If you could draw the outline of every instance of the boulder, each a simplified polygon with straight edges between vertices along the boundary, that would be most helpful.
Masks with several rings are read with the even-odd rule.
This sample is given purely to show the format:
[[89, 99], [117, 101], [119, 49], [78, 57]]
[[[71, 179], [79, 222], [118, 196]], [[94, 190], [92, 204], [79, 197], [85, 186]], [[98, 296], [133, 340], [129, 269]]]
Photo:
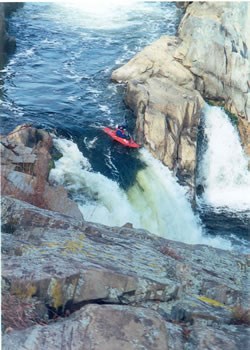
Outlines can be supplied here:
[[[250, 45], [249, 36], [250, 30], [247, 24], [247, 17], [249, 10], [249, 5], [246, 3], [208, 3], [210, 2], [197, 3], [193, 2], [187, 8], [178, 30], [178, 35], [181, 40], [180, 44], [175, 53], [175, 58], [177, 59], [194, 74], [202, 78], [204, 83], [202, 92], [205, 97], [225, 99], [227, 105], [227, 100], [231, 100], [234, 105], [238, 105], [233, 95], [238, 91], [243, 95], [243, 99], [246, 101], [248, 94], [248, 83], [250, 76], [250, 64], [248, 58], [247, 49]], [[236, 108], [238, 113], [248, 117], [247, 112], [243, 106]]]
[[22, 332], [14, 332], [3, 337], [3, 345], [6, 350], [25, 350], [41, 349], [52, 350], [61, 348], [74, 350], [78, 349], [95, 350], [115, 350], [119, 349], [134, 350], [140, 349], [151, 350], [169, 350], [167, 328], [163, 319], [156, 312], [142, 308], [136, 308], [129, 306], [103, 305], [87, 305], [66, 320], [62, 320], [49, 326], [39, 326], [28, 329]]
[[223, 349], [238, 350], [243, 350], [249, 347], [249, 329], [244, 326], [220, 326], [215, 328], [213, 327], [204, 327], [199, 321], [199, 324], [195, 325], [192, 332], [188, 335], [188, 339], [189, 349], [208, 349], [219, 350]]
[[179, 39], [175, 37], [163, 36], [162, 37], [150, 45], [146, 47], [127, 63], [123, 66], [112, 72], [111, 79], [118, 82], [127, 82], [134, 79], [144, 82], [149, 78], [154, 76], [167, 78], [179, 86], [184, 86], [194, 90], [195, 85], [195, 81], [194, 77], [190, 71], [177, 61], [174, 57], [175, 51], [180, 43]]
[[18, 127], [7, 136], [1, 136], [1, 142], [0, 146], [1, 156], [1, 176], [2, 194], [12, 196], [28, 202], [42, 208], [48, 209], [60, 212], [67, 215], [74, 216], [78, 218], [83, 218], [76, 204], [68, 198], [67, 192], [62, 186], [58, 187], [51, 186], [48, 182], [48, 175], [53, 162], [50, 154], [53, 142], [51, 137], [48, 132], [33, 127], [29, 125], [23, 125]]

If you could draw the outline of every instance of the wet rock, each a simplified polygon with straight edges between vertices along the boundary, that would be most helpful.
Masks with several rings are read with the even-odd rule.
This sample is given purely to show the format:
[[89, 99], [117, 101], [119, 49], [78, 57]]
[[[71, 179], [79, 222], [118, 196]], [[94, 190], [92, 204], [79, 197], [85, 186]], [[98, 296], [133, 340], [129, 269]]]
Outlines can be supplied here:
[[192, 3], [193, 2], [186, 1], [188, 2], [183, 1], [185, 2], [180, 1], [176, 1], [178, 2], [175, 2], [176, 6], [180, 8], [184, 8], [185, 9], [188, 5]]
[[10, 15], [12, 11], [16, 10], [19, 6], [22, 6], [22, 3], [0, 3], [0, 68], [3, 67], [3, 66], [6, 61], [7, 55], [8, 55], [14, 52], [16, 47], [16, 42], [15, 38], [11, 36], [7, 33], [6, 26], [6, 17]]
[[181, 182], [189, 185], [192, 190], [194, 186], [194, 174], [196, 163], [196, 147], [197, 129], [199, 122], [200, 112], [204, 102], [200, 94], [194, 90], [195, 86], [195, 80], [193, 75], [174, 58], [174, 54], [179, 42], [177, 38], [172, 38], [165, 36], [146, 48], [125, 65], [112, 73], [112, 79], [118, 81], [123, 81], [128, 82], [126, 97], [126, 102], [134, 111], [137, 117], [136, 126], [137, 137], [139, 142], [144, 144], [156, 158], [160, 160], [172, 170], [176, 172]]
[[51, 186], [48, 182], [48, 177], [52, 161], [50, 152], [52, 147], [52, 139], [48, 132], [36, 128], [26, 124], [18, 127], [6, 136], [1, 136], [0, 142], [1, 160], [1, 173], [2, 195], [10, 195], [35, 205], [42, 208], [60, 212], [67, 215], [74, 216], [79, 219], [82, 219], [82, 215], [79, 210], [76, 204], [68, 198], [67, 191], [62, 187], [57, 187]]
[[[242, 142], [242, 144], [246, 153], [246, 154], [250, 156], [250, 123], [246, 120], [242, 118], [240, 118], [238, 127], [240, 135]], [[249, 170], [250, 168], [250, 159], [249, 161]]]

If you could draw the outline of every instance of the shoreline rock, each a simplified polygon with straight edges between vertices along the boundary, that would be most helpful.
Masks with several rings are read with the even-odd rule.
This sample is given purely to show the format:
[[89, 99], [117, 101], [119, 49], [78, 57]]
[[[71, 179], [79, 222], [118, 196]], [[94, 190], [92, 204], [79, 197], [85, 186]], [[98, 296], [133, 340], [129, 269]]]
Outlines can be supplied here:
[[35, 128], [29, 125], [23, 125], [18, 127], [7, 136], [1, 136], [0, 140], [1, 160], [1, 181], [2, 195], [8, 195], [27, 202], [42, 208], [55, 211], [81, 219], [82, 215], [76, 203], [75, 203], [68, 198], [67, 191], [61, 186], [56, 187], [49, 184], [48, 177], [51, 165], [53, 161], [50, 154], [52, 146], [52, 138], [46, 131]]
[[137, 118], [136, 123], [136, 133], [139, 142], [144, 144], [154, 156], [160, 160], [172, 170], [176, 172], [182, 184], [188, 184], [193, 194], [194, 190], [194, 176], [196, 164], [196, 143], [200, 112], [205, 103], [198, 91], [194, 90], [195, 80], [188, 70], [175, 60], [173, 56], [178, 44], [178, 39], [164, 36], [149, 46], [139, 53], [125, 65], [112, 73], [112, 80], [119, 81], [128, 82], [125, 100], [128, 105], [134, 112]]
[[[178, 31], [178, 36], [182, 41], [175, 53], [175, 57], [197, 77], [197, 83], [196, 88], [202, 95], [206, 99], [211, 99], [221, 101], [221, 105], [238, 117], [240, 126], [239, 130], [246, 153], [249, 155], [250, 139], [249, 127], [250, 121], [250, 62], [249, 58], [250, 40], [250, 28], [249, 23], [250, 11], [250, 7], [249, 3], [228, 3], [222, 2], [216, 3], [206, 2], [200, 3], [194, 2], [187, 7]], [[244, 137], [246, 133], [248, 137]]]
[[[134, 112], [137, 119], [136, 130], [140, 142], [144, 141], [145, 145], [153, 155], [177, 173], [181, 183], [187, 184], [194, 195], [195, 181], [197, 132], [201, 109], [205, 102], [203, 98], [217, 101], [232, 113], [237, 115], [239, 122], [239, 129], [246, 153], [250, 155], [250, 111], [249, 107], [250, 95], [249, 91], [250, 73], [250, 65], [247, 51], [250, 46], [249, 38], [250, 28], [244, 19], [250, 11], [250, 5], [246, 3], [205, 3], [193, 2], [181, 4], [185, 7], [185, 13], [180, 23], [177, 37], [164, 36], [140, 52], [125, 65], [113, 71], [111, 78], [113, 81], [127, 83], [125, 101]], [[184, 94], [188, 101], [183, 103]], [[151, 128], [151, 134], [148, 130], [148, 124]]]
[[6, 61], [8, 55], [13, 53], [15, 51], [16, 45], [16, 41], [14, 37], [9, 35], [7, 32], [6, 17], [8, 16], [19, 7], [24, 5], [22, 4], [24, 3], [17, 3], [15, 2], [11, 3], [0, 3], [0, 67], [1, 69]]

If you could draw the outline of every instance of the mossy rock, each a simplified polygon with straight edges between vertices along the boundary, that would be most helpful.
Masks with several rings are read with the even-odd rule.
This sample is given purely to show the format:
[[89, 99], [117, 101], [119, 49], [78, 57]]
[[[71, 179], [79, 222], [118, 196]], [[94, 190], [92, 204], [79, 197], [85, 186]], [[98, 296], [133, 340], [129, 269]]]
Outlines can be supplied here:
[[229, 118], [232, 124], [238, 128], [239, 123], [238, 118], [236, 114], [232, 113], [228, 110], [225, 107], [225, 101], [223, 100], [206, 100], [207, 103], [211, 106], [215, 106], [223, 108], [225, 112]]
[[224, 307], [225, 309], [225, 305], [222, 303], [214, 299], [209, 298], [205, 296], [198, 296], [198, 298], [199, 300], [208, 304], [215, 307]]
[[238, 128], [239, 122], [237, 115], [234, 114], [225, 109], [225, 112], [229, 118], [232, 124]]
[[56, 147], [52, 146], [52, 148], [50, 152], [51, 155], [54, 162], [58, 160], [62, 157], [63, 157], [63, 154], [56, 149]]

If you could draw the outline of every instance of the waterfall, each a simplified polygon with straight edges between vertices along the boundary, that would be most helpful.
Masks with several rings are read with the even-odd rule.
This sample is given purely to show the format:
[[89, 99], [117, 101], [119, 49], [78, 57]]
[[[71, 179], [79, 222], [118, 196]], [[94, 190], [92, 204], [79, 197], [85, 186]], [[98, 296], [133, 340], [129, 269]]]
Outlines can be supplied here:
[[140, 151], [139, 156], [141, 160], [145, 163], [145, 168], [138, 172], [135, 183], [130, 188], [127, 193], [119, 187], [118, 183], [110, 179], [99, 173], [93, 171], [88, 161], [82, 154], [75, 143], [70, 140], [54, 138], [54, 145], [63, 155], [59, 160], [55, 162], [55, 169], [51, 169], [50, 180], [66, 187], [69, 191], [72, 197], [77, 203], [85, 219], [85, 220], [104, 224], [112, 226], [121, 226], [128, 222], [132, 223], [135, 228], [141, 228], [146, 229], [155, 234], [169, 239], [181, 241], [192, 244], [209, 244], [217, 247], [230, 248], [230, 243], [219, 237], [213, 238], [206, 237], [203, 232], [199, 218], [194, 215], [190, 204], [187, 199], [185, 189], [178, 184], [176, 179], [168, 169], [159, 161], [155, 159], [144, 149]]
[[229, 118], [222, 108], [206, 106], [203, 117], [204, 131], [204, 142], [199, 170], [198, 182], [204, 187], [204, 192], [202, 196], [202, 202], [207, 205], [217, 208], [222, 208], [229, 211], [245, 211], [250, 209], [250, 173], [248, 169], [248, 160], [242, 148], [238, 132], [231, 122]]
[[63, 155], [56, 163], [56, 167], [50, 171], [50, 181], [60, 184], [67, 188], [73, 198], [77, 203], [86, 221], [98, 222], [104, 224], [112, 226], [121, 226], [128, 222], [132, 222], [137, 228], [141, 225], [129, 202], [125, 193], [116, 182], [111, 180], [99, 173], [93, 172], [91, 166], [88, 161], [79, 150], [77, 146], [73, 141], [64, 139], [54, 139], [54, 145]]

